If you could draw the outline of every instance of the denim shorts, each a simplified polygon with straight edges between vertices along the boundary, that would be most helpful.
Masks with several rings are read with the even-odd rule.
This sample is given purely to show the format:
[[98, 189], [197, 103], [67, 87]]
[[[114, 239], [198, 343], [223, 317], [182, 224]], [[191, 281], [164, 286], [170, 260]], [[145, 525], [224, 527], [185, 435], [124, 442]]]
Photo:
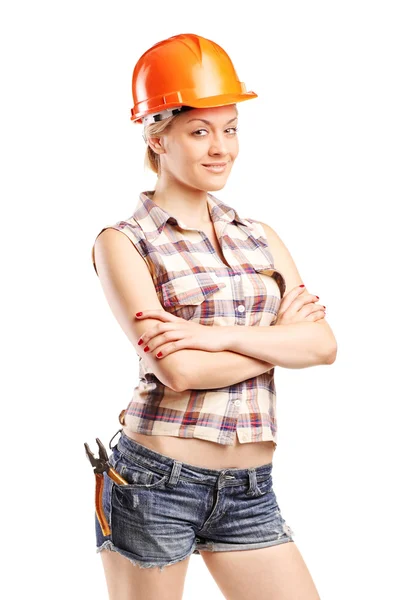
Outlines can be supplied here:
[[157, 567], [162, 571], [164, 567], [183, 560], [192, 554], [199, 554], [199, 550], [210, 551], [232, 551], [261, 548], [293, 541], [293, 532], [282, 517], [273, 488], [272, 473], [272, 463], [250, 468], [230, 468], [214, 470], [185, 463], [147, 448], [129, 437], [120, 429], [121, 435], [117, 444], [113, 446], [109, 458], [110, 465], [127, 481], [128, 485], [116, 483], [105, 472], [102, 494], [102, 503], [110, 534], [104, 536], [95, 513], [97, 553], [107, 549], [118, 552], [134, 564], [142, 568]]

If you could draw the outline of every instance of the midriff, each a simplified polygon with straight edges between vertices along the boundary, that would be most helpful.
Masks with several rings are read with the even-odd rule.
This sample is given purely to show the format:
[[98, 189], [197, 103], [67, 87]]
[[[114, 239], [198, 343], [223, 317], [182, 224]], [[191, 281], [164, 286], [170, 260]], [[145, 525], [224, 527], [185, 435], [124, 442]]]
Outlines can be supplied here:
[[257, 467], [272, 462], [275, 446], [273, 441], [266, 441], [241, 444], [236, 435], [233, 446], [228, 446], [197, 438], [182, 438], [173, 436], [153, 435], [148, 435], [130, 431], [127, 427], [123, 425], [122, 429], [127, 436], [152, 450], [191, 465], [213, 469], [238, 468], [246, 468]]

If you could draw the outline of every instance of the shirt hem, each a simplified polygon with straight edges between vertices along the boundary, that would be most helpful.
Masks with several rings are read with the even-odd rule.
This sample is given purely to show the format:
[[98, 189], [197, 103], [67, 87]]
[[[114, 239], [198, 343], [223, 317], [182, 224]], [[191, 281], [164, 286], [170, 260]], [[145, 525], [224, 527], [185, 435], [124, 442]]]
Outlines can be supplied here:
[[[216, 440], [214, 436], [198, 435], [192, 435], [188, 436], [172, 434], [170, 430], [157, 430], [157, 432], [149, 432], [148, 430], [140, 428], [133, 429], [125, 424], [124, 426], [125, 428], [133, 433], [137, 433], [145, 435], [152, 436], [165, 435], [171, 437], [175, 437], [187, 439], [202, 439], [216, 443], [222, 445], [233, 445], [234, 436], [232, 440], [225, 438], [226, 442]], [[244, 442], [239, 441], [240, 445], [242, 445], [245, 443], [257, 443], [265, 441], [270, 441], [274, 442], [276, 450], [277, 445], [277, 441], [272, 437], [265, 439], [251, 440]]]

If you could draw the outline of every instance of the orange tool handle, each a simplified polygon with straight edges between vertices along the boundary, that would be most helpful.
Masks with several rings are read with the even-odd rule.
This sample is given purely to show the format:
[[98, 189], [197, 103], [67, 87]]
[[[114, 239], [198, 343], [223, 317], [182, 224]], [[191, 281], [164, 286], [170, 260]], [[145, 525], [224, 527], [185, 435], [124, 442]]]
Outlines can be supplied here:
[[110, 467], [107, 473], [110, 478], [117, 483], [121, 485], [128, 485], [128, 483], [116, 470], [111, 467]]
[[102, 497], [104, 482], [103, 474], [95, 473], [96, 482], [95, 491], [95, 499], [96, 513], [103, 535], [106, 536], [110, 535], [110, 529], [107, 521], [105, 516], [102, 501]]
[[[95, 473], [96, 480], [95, 495], [95, 499], [96, 513], [103, 535], [108, 536], [111, 532], [104, 511], [102, 500], [104, 481], [103, 473], [99, 474]], [[112, 480], [121, 485], [128, 485], [128, 482], [116, 471], [111, 467], [108, 469], [108, 474]]]

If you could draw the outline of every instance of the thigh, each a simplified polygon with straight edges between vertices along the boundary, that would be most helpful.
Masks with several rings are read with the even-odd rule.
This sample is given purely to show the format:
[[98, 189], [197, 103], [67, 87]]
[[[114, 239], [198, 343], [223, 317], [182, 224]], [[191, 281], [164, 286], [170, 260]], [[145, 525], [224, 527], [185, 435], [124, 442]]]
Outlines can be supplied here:
[[146, 465], [137, 464], [128, 460], [115, 449], [109, 459], [110, 465], [126, 480], [127, 485], [115, 483], [105, 472], [102, 496], [102, 505], [108, 529], [103, 531], [97, 517], [95, 521], [97, 550], [101, 555], [109, 593], [110, 600], [153, 600], [181, 600], [189, 559], [196, 546], [195, 536], [191, 523], [191, 514], [185, 515], [183, 509], [182, 498], [177, 500], [175, 487], [167, 488], [167, 475], [163, 475]]
[[183, 596], [184, 584], [190, 558], [165, 567], [161, 572], [156, 568], [142, 568], [131, 563], [128, 559], [117, 552], [106, 550], [101, 552], [101, 556], [110, 600], [160, 600], [181, 600]]
[[321, 600], [310, 573], [295, 542], [290, 541], [285, 543], [252, 550], [217, 552], [199, 551], [207, 567], [219, 588], [227, 600], [276, 600]]

